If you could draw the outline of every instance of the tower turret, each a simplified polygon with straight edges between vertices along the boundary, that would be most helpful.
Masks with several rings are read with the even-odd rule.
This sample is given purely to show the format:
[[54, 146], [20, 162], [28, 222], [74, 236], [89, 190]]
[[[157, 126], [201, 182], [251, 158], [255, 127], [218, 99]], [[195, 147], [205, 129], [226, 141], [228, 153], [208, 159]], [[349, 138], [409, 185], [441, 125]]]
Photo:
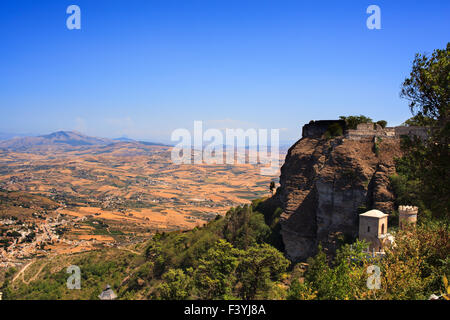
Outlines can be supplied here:
[[403, 206], [399, 206], [398, 210], [399, 214], [399, 225], [400, 229], [402, 229], [407, 225], [409, 224], [415, 226], [417, 222], [417, 219], [418, 207], [414, 206], [410, 206], [402, 205]]

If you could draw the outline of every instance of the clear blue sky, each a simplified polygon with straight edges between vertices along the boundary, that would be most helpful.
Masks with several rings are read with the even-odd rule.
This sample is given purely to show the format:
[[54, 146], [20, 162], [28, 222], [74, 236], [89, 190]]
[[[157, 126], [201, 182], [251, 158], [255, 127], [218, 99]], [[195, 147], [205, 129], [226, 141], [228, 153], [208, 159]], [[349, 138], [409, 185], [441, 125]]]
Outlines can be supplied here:
[[[409, 73], [415, 52], [431, 52], [436, 48], [443, 48], [450, 39], [450, 1], [294, 1], [274, 0], [134, 1], [102, 1], [62, 0], [40, 1], [4, 0], [0, 2], [0, 109], [0, 132], [43, 134], [58, 130], [77, 130], [92, 135], [108, 137], [127, 137], [167, 142], [173, 129], [182, 127], [191, 129], [194, 120], [203, 120], [209, 127], [232, 127], [281, 128], [281, 140], [296, 140], [300, 135], [302, 125], [312, 119], [332, 119], [341, 115], [362, 114], [397, 125], [410, 116], [406, 101], [399, 99], [400, 84]], [[66, 9], [72, 3], [81, 7], [81, 30], [67, 30], [66, 25]], [[366, 9], [371, 3], [380, 6], [382, 30], [366, 29]]]

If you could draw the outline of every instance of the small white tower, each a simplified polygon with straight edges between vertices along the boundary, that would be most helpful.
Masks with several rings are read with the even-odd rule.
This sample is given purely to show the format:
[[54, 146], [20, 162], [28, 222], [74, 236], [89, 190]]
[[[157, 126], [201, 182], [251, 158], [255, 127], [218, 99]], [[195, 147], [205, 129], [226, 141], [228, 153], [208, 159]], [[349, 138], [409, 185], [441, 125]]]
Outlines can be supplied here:
[[417, 219], [418, 207], [414, 206], [408, 206], [402, 205], [404, 206], [399, 206], [398, 210], [399, 214], [399, 228], [402, 229], [407, 225], [409, 224], [415, 226], [417, 222]]
[[387, 232], [388, 220], [388, 214], [384, 214], [383, 212], [374, 209], [359, 215], [359, 240], [366, 240], [369, 244], [369, 250], [371, 251], [382, 252], [382, 239], [386, 236]]

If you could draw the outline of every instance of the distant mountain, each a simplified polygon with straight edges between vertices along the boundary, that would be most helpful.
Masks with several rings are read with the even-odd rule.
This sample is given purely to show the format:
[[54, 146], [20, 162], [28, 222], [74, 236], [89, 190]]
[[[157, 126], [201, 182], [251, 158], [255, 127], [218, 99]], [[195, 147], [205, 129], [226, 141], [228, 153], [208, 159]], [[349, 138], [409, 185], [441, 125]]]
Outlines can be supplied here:
[[114, 143], [114, 140], [102, 138], [90, 137], [77, 132], [67, 131], [60, 131], [46, 135], [31, 137], [19, 137], [4, 141], [0, 141], [0, 148], [16, 150], [37, 149], [48, 149], [52, 147], [78, 147], [83, 146], [106, 145]]
[[112, 140], [118, 141], [127, 142], [134, 142], [136, 141], [127, 137], [119, 137], [121, 138], [116, 138]]
[[114, 141], [110, 139], [103, 138], [99, 138], [87, 136], [77, 132], [69, 131], [60, 131], [47, 135], [40, 136], [37, 138], [42, 138], [52, 143], [58, 143], [67, 144], [72, 146], [95, 145], [104, 145], [114, 143]]
[[171, 147], [171, 145], [163, 144], [164, 143], [159, 143], [144, 141], [137, 141], [138, 143], [143, 144], [147, 146], [156, 146]]
[[112, 140], [120, 142], [125, 142], [141, 144], [148, 146], [159, 146], [170, 147], [170, 145], [165, 144], [157, 142], [146, 141], [140, 140], [136, 140], [123, 136], [125, 137], [116, 138]]
[[70, 150], [78, 148], [100, 147], [105, 146], [112, 146], [116, 145], [121, 148], [125, 145], [129, 144], [135, 146], [139, 144], [149, 146], [167, 146], [163, 144], [141, 141], [137, 141], [124, 137], [113, 139], [92, 137], [73, 131], [59, 131], [46, 135], [22, 137], [16, 137], [8, 140], [0, 141], [0, 149], [4, 149], [16, 151], [40, 151], [63, 150]]

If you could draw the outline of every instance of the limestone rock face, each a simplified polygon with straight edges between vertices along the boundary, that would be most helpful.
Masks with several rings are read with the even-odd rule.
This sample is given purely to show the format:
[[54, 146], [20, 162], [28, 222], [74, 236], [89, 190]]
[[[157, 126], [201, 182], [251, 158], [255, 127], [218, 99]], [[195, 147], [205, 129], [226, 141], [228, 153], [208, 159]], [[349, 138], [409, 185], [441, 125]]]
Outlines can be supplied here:
[[329, 140], [315, 137], [304, 137], [291, 147], [281, 170], [280, 185], [277, 196], [284, 210], [280, 220], [281, 224], [281, 232], [287, 255], [292, 260], [303, 260], [315, 254], [317, 246], [320, 242], [325, 249], [334, 252], [337, 244], [337, 237], [357, 237], [358, 231], [358, 214], [365, 209], [377, 209], [389, 214], [393, 208], [393, 196], [389, 184], [389, 176], [395, 173], [394, 158], [401, 156], [399, 139], [361, 139], [355, 140], [342, 137]]

